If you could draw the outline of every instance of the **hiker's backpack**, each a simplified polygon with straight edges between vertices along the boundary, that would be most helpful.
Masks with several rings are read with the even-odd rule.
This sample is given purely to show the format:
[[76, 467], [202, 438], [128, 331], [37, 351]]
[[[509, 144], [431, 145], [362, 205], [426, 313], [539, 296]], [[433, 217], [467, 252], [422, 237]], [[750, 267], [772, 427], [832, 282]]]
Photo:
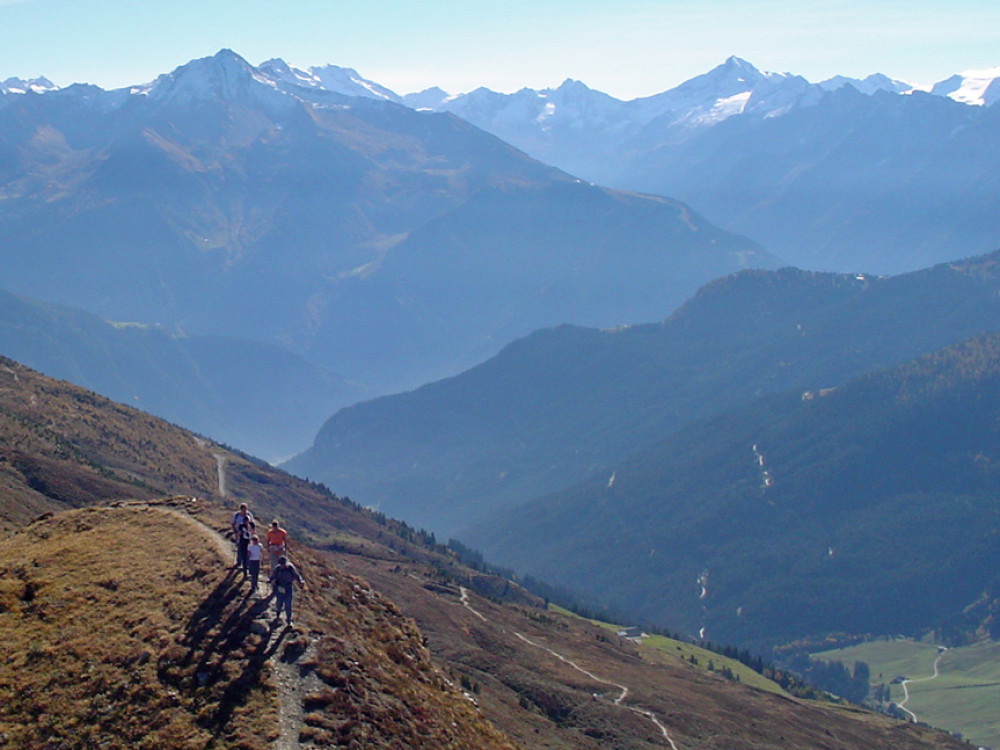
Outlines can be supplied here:
[[274, 583], [276, 587], [284, 591], [288, 589], [292, 584], [294, 580], [298, 577], [294, 568], [290, 565], [283, 566], [285, 567], [280, 566], [276, 568], [274, 576]]

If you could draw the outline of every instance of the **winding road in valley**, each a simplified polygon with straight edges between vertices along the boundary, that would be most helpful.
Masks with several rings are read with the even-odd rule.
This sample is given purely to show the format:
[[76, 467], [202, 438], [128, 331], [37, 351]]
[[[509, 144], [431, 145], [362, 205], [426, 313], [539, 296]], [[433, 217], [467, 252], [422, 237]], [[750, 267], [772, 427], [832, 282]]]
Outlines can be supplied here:
[[909, 684], [925, 682], [935, 679], [939, 676], [939, 664], [947, 649], [941, 648], [933, 664], [933, 673], [931, 676], [917, 679], [906, 679], [901, 682], [904, 693], [904, 699], [897, 705], [900, 709], [910, 716], [913, 723], [918, 723], [918, 716], [912, 711], [904, 706], [910, 700]]
[[[546, 646], [532, 640], [521, 633], [513, 631], [513, 635], [528, 645], [542, 650], [598, 683], [612, 686], [621, 692], [613, 701], [613, 704], [649, 719], [660, 731], [664, 738], [674, 750], [679, 750], [678, 746], [671, 737], [667, 728], [653, 712], [625, 704], [624, 701], [629, 692], [628, 686], [599, 677], [565, 656]], [[488, 622], [487, 617], [473, 607], [469, 600], [468, 590], [464, 587], [460, 587], [460, 603], [482, 621]]]

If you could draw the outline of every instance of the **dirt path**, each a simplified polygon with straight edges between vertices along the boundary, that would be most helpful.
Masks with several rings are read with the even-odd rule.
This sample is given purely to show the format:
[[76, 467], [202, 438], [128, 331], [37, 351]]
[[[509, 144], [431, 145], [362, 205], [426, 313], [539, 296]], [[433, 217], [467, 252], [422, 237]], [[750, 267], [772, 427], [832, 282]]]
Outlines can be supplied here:
[[210, 538], [212, 544], [219, 553], [220, 561], [224, 564], [229, 563], [233, 556], [231, 543], [217, 532], [188, 514], [173, 507], [150, 505], [149, 507], [179, 519], [187, 525]]
[[271, 660], [280, 701], [279, 708], [279, 736], [273, 746], [273, 750], [301, 750], [299, 739], [304, 723], [303, 699], [308, 693], [318, 691], [322, 686], [318, 677], [311, 671], [304, 675], [297, 662], [301, 659], [310, 661], [315, 652], [315, 641], [311, 640], [305, 652], [291, 660], [274, 655]]
[[[570, 659], [545, 645], [535, 642], [521, 633], [513, 631], [513, 635], [525, 643], [542, 650], [598, 683], [612, 686], [622, 692], [613, 700], [613, 704], [649, 719], [660, 731], [664, 738], [674, 750], [678, 750], [678, 747], [670, 735], [668, 729], [653, 712], [623, 703], [629, 692], [629, 687], [597, 676]], [[484, 622], [488, 622], [487, 618], [472, 606], [469, 600], [468, 591], [465, 587], [460, 587], [460, 601], [463, 606]]]

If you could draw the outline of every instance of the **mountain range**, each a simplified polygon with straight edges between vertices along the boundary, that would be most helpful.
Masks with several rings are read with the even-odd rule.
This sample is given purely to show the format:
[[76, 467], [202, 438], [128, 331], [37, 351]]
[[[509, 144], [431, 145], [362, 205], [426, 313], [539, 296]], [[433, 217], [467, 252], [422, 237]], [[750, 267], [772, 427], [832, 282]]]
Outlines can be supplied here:
[[282, 72], [282, 80], [409, 105], [417, 109], [454, 113], [536, 158], [596, 184], [669, 196], [686, 201], [719, 226], [752, 237], [786, 262], [805, 269], [898, 274], [964, 255], [991, 251], [1000, 245], [1000, 228], [991, 209], [997, 198], [996, 171], [997, 114], [992, 106], [1000, 97], [1000, 68], [958, 74], [929, 86], [917, 86], [876, 73], [862, 80], [839, 76], [814, 84], [795, 74], [762, 72], [746, 61], [732, 56], [716, 68], [659, 94], [624, 102], [571, 79], [556, 88], [502, 94], [483, 88], [452, 96], [438, 88], [401, 96], [360, 76], [355, 70], [328, 66], [301, 71], [274, 60], [261, 66]]
[[[299, 438], [336, 400], [409, 388], [450, 374], [449, 380], [338, 412], [291, 467], [418, 524], [488, 542], [492, 514], [573, 485], [593, 470], [603, 473], [687, 425], [784, 389], [820, 389], [899, 363], [993, 327], [994, 255], [886, 278], [789, 270], [728, 273], [749, 267], [773, 269], [781, 262], [752, 239], [726, 232], [677, 199], [604, 188], [537, 160], [454, 114], [419, 110], [350, 70], [329, 67], [300, 71], [276, 59], [255, 67], [227, 49], [144, 84], [109, 92], [82, 84], [59, 90], [43, 79], [5, 82], [0, 99], [0, 255], [5, 259], [9, 339], [62, 375], [93, 382], [123, 401], [148, 385], [147, 404], [169, 418], [196, 424], [275, 454]], [[597, 154], [598, 142], [655, 179], [681, 179], [750, 222], [789, 258], [790, 242], [814, 254], [806, 267], [839, 265], [845, 247], [878, 270], [961, 256], [995, 242], [995, 91], [987, 76], [914, 92], [884, 78], [813, 85], [797, 76], [766, 74], [734, 57], [711, 73], [627, 108], [572, 81], [531, 120], [555, 144], [568, 132], [567, 150]], [[522, 91], [520, 106], [481, 91], [466, 104], [514, 125], [533, 96]], [[262, 415], [288, 409], [287, 434], [268, 443]], [[704, 283], [718, 278], [662, 324], [626, 325], [662, 318]], [[59, 325], [58, 349], [30, 344]], [[79, 308], [51, 315], [50, 301]], [[83, 310], [102, 318], [70, 323]], [[135, 356], [107, 357], [119, 345]], [[240, 408], [256, 397], [261, 410]]]
[[[197, 398], [165, 389], [103, 386], [119, 376], [78, 380], [120, 400], [140, 395], [154, 412], [274, 460], [306, 447], [324, 416], [362, 397], [404, 390], [471, 368], [530, 331], [563, 323], [604, 328], [661, 319], [709, 280], [746, 267], [775, 268], [787, 261], [802, 267], [894, 272], [995, 249], [1000, 243], [995, 211], [996, 87], [989, 72], [955, 77], [921, 91], [883, 76], [809, 83], [797, 75], [764, 73], [738, 57], [661, 95], [623, 102], [569, 80], [557, 89], [503, 95], [481, 90], [454, 97], [433, 90], [401, 97], [350, 69], [330, 65], [301, 70], [275, 58], [255, 67], [226, 49], [145, 83], [109, 92], [86, 84], [59, 88], [46, 79], [6, 79], [0, 87], [0, 226], [7, 289], [23, 298], [58, 303], [118, 324], [135, 322], [178, 341], [239, 340], [286, 363], [278, 376], [253, 379], [260, 362], [215, 348], [216, 363], [195, 387], [227, 390]], [[251, 427], [227, 402], [233, 393], [266, 407], [283, 382], [304, 384], [284, 426]], [[82, 347], [76, 363], [45, 371], [68, 379], [105, 369], [100, 351], [85, 363]], [[627, 190], [684, 198], [734, 235], [718, 229], [684, 202]], [[11, 352], [44, 369], [47, 361], [21, 349]], [[542, 164], [478, 128], [487, 130], [561, 171]], [[599, 188], [579, 178], [626, 189]]]
[[455, 113], [542, 160], [599, 184], [671, 196], [686, 201], [719, 226], [751, 237], [790, 264], [805, 269], [897, 274], [957, 257], [991, 251], [1000, 246], [1000, 227], [991, 208], [999, 196], [996, 182], [998, 115], [993, 105], [1000, 96], [1000, 69], [951, 77], [923, 91], [878, 74], [861, 81], [839, 77], [816, 85], [791, 74], [764, 73], [734, 56], [716, 68], [659, 95], [623, 102], [571, 80], [554, 89], [500, 94], [483, 89], [433, 102], [423, 97], [418, 104]]
[[113, 321], [138, 321], [189, 335], [221, 335], [278, 344], [377, 392], [413, 386], [466, 368], [537, 327], [568, 321], [609, 326], [663, 314], [710, 278], [750, 265], [776, 263], [753, 242], [717, 230], [676, 200], [599, 189], [532, 159], [453, 115], [421, 112], [390, 102], [336, 93], [304, 83], [276, 61], [256, 69], [230, 50], [209, 58], [196, 60], [146, 85], [111, 91], [80, 84], [52, 91], [3, 94], [0, 104], [0, 242], [9, 292], [83, 309]]

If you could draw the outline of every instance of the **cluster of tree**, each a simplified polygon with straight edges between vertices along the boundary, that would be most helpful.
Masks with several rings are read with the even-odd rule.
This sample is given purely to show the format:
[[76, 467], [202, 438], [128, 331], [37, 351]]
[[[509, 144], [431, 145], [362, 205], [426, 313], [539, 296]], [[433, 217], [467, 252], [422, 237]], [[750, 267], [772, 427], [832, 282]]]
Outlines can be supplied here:
[[853, 703], [860, 704], [867, 700], [870, 692], [870, 669], [867, 663], [857, 660], [851, 669], [841, 662], [811, 659], [806, 655], [798, 655], [787, 665], [809, 683], [820, 689], [841, 697]]

